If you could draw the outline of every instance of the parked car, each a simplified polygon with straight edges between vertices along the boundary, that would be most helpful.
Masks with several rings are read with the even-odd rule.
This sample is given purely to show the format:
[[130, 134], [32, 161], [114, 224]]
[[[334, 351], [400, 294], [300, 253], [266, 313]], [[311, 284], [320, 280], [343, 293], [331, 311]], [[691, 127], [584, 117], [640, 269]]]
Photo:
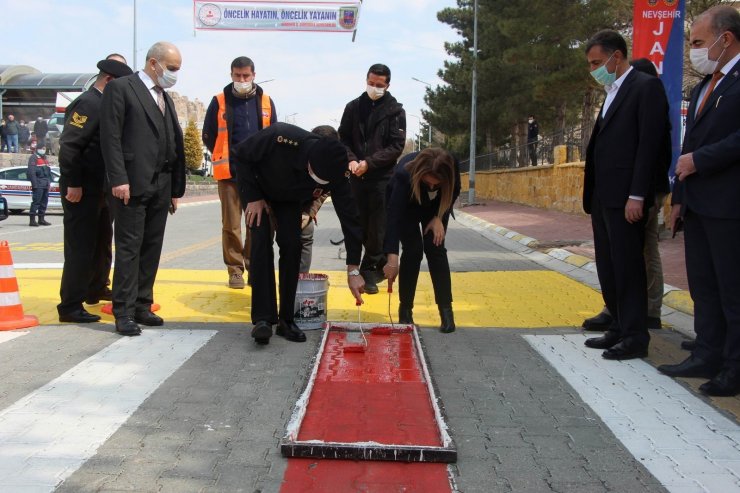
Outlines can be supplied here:
[[54, 113], [47, 122], [48, 126], [48, 133], [46, 139], [46, 146], [49, 153], [53, 155], [58, 155], [60, 144], [60, 138], [65, 122], [65, 113]]
[[[30, 209], [32, 191], [30, 182], [27, 178], [27, 167], [23, 166], [3, 168], [0, 169], [0, 192], [7, 202], [7, 208], [11, 214], [18, 214], [26, 210]], [[58, 167], [52, 167], [52, 182], [49, 194], [48, 209], [62, 209], [59, 185], [60, 172]]]

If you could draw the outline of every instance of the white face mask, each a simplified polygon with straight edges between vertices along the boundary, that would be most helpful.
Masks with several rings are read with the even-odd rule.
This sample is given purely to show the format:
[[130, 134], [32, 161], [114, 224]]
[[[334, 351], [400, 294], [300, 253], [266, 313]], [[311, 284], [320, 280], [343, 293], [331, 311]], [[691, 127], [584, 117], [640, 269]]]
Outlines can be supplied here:
[[370, 99], [374, 101], [380, 99], [385, 93], [385, 88], [379, 88], [368, 85], [367, 84], [366, 92]]
[[309, 164], [308, 168], [308, 172], [311, 178], [317, 183], [321, 185], [325, 185], [329, 184], [329, 181], [323, 180], [314, 174]]
[[529, 119], [528, 122], [530, 124], [531, 124], [535, 121], [533, 119]]
[[709, 50], [721, 39], [721, 35], [709, 48], [694, 48], [690, 49], [690, 61], [694, 69], [702, 74], [707, 75], [714, 73], [717, 69], [718, 61], [725, 52], [724, 48], [717, 61], [709, 60]]
[[233, 82], [235, 91], [239, 94], [246, 94], [248, 93], [252, 90], [253, 84], [252, 80], [247, 82]]
[[37, 153], [40, 156], [44, 156], [46, 152], [46, 150], [44, 149], [39, 149], [38, 148]]
[[157, 62], [163, 72], [162, 76], [157, 75], [157, 82], [160, 87], [164, 89], [170, 88], [176, 84], [178, 75], [176, 71], [171, 71], [164, 67], [158, 62]]

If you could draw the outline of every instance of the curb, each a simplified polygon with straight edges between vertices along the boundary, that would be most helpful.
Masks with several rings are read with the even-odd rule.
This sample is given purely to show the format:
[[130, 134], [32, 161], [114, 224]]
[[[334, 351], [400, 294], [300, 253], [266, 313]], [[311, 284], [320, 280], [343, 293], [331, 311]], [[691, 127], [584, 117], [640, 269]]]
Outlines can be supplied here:
[[[455, 213], [457, 219], [462, 223], [473, 227], [481, 231], [492, 232], [532, 250], [537, 251], [540, 243], [537, 239], [522, 234], [505, 227], [487, 221], [479, 217], [457, 209]], [[663, 292], [663, 304], [690, 317], [694, 317], [694, 307], [688, 292], [684, 290], [664, 283]], [[596, 275], [596, 263], [593, 259], [571, 252], [562, 248], [553, 248], [546, 250], [541, 250], [543, 254], [576, 268]], [[569, 276], [593, 288], [593, 283], [584, 282], [583, 276]], [[597, 283], [595, 289], [600, 290]]]

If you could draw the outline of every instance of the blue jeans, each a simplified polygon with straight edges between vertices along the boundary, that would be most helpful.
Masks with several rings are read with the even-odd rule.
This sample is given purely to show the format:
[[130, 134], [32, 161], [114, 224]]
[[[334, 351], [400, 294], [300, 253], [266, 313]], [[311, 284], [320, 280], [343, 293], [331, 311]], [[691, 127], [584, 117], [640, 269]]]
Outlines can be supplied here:
[[19, 149], [18, 148], [18, 136], [19, 135], [16, 134], [12, 135], [6, 135], [6, 136], [8, 151], [13, 153], [17, 153]]

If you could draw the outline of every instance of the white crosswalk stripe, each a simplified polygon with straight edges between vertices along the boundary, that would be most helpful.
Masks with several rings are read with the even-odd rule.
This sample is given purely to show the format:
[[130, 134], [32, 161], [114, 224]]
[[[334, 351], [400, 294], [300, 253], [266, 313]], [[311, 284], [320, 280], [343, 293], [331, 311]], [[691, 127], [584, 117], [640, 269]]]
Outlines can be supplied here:
[[0, 489], [4, 491], [51, 491], [76, 470], [120, 427], [151, 393], [208, 341], [217, 332], [210, 330], [154, 330], [148, 329], [140, 337], [122, 338], [0, 412]]
[[28, 334], [28, 331], [20, 331], [15, 330], [11, 331], [0, 331], [0, 344], [10, 341], [14, 339]]
[[641, 360], [621, 362], [604, 362], [600, 351], [587, 348], [583, 345], [586, 336], [580, 334], [566, 335], [525, 335], [525, 339], [555, 368], [598, 415], [632, 454], [671, 492], [727, 492], [740, 490], [740, 427], [672, 379], [659, 373], [654, 367]]

